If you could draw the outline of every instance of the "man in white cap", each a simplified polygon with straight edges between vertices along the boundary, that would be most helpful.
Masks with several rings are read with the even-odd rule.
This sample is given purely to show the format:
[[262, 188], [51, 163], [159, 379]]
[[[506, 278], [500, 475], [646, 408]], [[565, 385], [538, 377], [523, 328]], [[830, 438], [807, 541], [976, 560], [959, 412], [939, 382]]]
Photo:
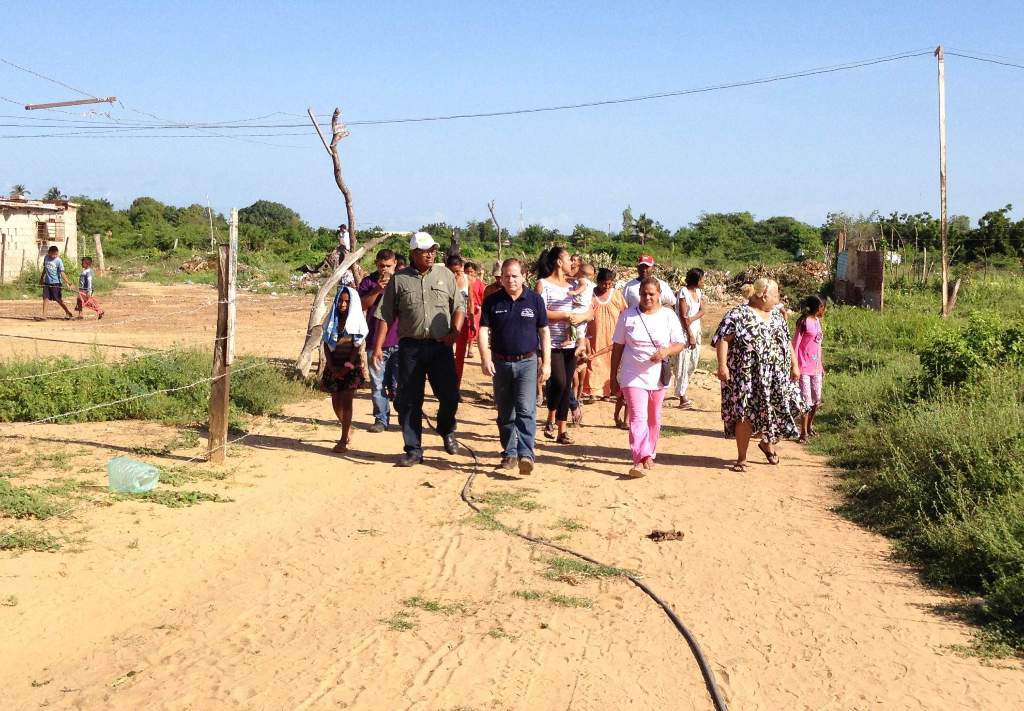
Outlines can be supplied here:
[[436, 420], [437, 432], [442, 436], [446, 453], [456, 454], [459, 448], [454, 436], [459, 395], [453, 347], [465, 317], [465, 300], [449, 270], [435, 261], [438, 245], [429, 233], [417, 232], [409, 239], [411, 265], [395, 274], [386, 287], [376, 314], [388, 325], [376, 333], [373, 355], [374, 366], [379, 368], [383, 358], [383, 345], [387, 330], [395, 326], [398, 330], [398, 380], [400, 384], [396, 406], [404, 440], [404, 455], [397, 466], [410, 467], [423, 461], [422, 436], [422, 407], [427, 379], [439, 403]]
[[[637, 264], [637, 278], [630, 280], [624, 287], [624, 296], [627, 306], [632, 307], [638, 306], [640, 302], [640, 284], [655, 265], [654, 257], [647, 255], [641, 255]], [[663, 306], [675, 307], [676, 299], [670, 286], [664, 281], [659, 278], [661, 293], [660, 299]]]

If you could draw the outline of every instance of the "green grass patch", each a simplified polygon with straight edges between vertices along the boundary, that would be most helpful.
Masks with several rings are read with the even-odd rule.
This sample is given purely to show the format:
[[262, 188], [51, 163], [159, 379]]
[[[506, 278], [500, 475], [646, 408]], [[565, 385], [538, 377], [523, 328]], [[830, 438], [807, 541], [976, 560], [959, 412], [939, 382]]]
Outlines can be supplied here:
[[496, 518], [497, 511], [489, 508], [484, 508], [479, 512], [472, 514], [467, 520], [474, 526], [479, 529], [512, 533], [518, 529], [506, 525]]
[[612, 577], [617, 577], [632, 574], [628, 570], [602, 565], [596, 565], [580, 559], [567, 557], [552, 557], [547, 560], [544, 575], [551, 580], [566, 581], [577, 580], [581, 578], [588, 579]]
[[532, 590], [526, 590], [513, 592], [514, 596], [531, 601], [545, 601], [559, 607], [576, 608], [591, 608], [594, 602], [589, 598], [551, 593]]
[[[141, 395], [135, 400], [91, 410], [56, 420], [62, 423], [127, 419], [148, 419], [188, 425], [206, 420], [210, 388], [208, 381], [186, 388], [209, 377], [212, 356], [199, 350], [175, 350], [142, 357], [125, 357], [107, 362], [97, 355], [83, 361], [64, 357], [14, 361], [0, 365], [0, 421], [32, 421]], [[307, 384], [266, 360], [254, 358], [240, 358], [235, 364], [231, 392], [231, 415], [236, 422], [240, 416], [277, 414], [285, 403], [310, 396], [313, 392]], [[51, 454], [53, 467], [67, 466], [66, 455]], [[162, 454], [179, 444], [175, 441], [148, 453]], [[53, 373], [44, 377], [21, 380], [5, 380], [43, 373]], [[197, 436], [186, 436], [181, 445], [198, 442]], [[159, 390], [174, 390], [167, 393], [148, 395]]]
[[840, 486], [847, 498], [840, 510], [848, 517], [894, 538], [898, 554], [920, 566], [924, 580], [981, 597], [983, 602], [973, 620], [984, 624], [973, 653], [986, 656], [1024, 649], [1024, 328], [1019, 303], [1024, 294], [1018, 277], [1014, 282], [987, 281], [976, 277], [966, 284], [953, 319], [943, 320], [937, 316], [938, 294], [916, 288], [886, 295], [886, 312], [880, 314], [862, 309], [830, 308], [824, 317], [826, 380], [825, 404], [818, 422], [823, 435], [812, 442], [812, 448], [829, 455], [833, 464], [846, 470]]
[[488, 629], [487, 636], [495, 639], [506, 639], [510, 641], [514, 641], [518, 639], [518, 636], [510, 634], [500, 627], [496, 627], [489, 630]]
[[532, 511], [542, 509], [542, 505], [533, 500], [532, 495], [538, 493], [538, 489], [528, 488], [523, 489], [490, 491], [481, 495], [474, 495], [473, 500], [494, 511], [502, 511], [510, 509], [516, 509], [526, 511]]
[[571, 532], [576, 532], [586, 530], [589, 528], [583, 523], [576, 519], [568, 517], [560, 517], [553, 528], [555, 528]]
[[0, 517], [21, 519], [32, 518], [42, 520], [48, 519], [57, 514], [58, 510], [51, 498], [47, 493], [35, 487], [16, 487], [5, 479], [0, 479]]
[[391, 631], [407, 631], [416, 629], [418, 624], [413, 616], [408, 612], [403, 610], [395, 613], [390, 617], [381, 620]]
[[468, 609], [466, 604], [462, 602], [444, 603], [437, 600], [426, 599], [418, 596], [414, 596], [403, 601], [403, 605], [407, 607], [418, 609], [433, 613], [437, 613], [446, 615], [465, 614]]
[[0, 532], [0, 550], [50, 552], [58, 550], [61, 546], [59, 539], [49, 534], [19, 529], [7, 529]]
[[229, 473], [223, 471], [207, 469], [197, 466], [182, 465], [178, 466], [161, 467], [159, 482], [174, 487], [178, 487], [199, 481], [208, 481], [212, 480], [219, 481], [226, 479]]
[[162, 505], [171, 508], [178, 508], [189, 507], [203, 502], [226, 503], [233, 502], [233, 499], [223, 497], [218, 494], [214, 494], [193, 490], [165, 490], [162, 489], [136, 494], [121, 493], [113, 495], [116, 500], [129, 501], [138, 501]]

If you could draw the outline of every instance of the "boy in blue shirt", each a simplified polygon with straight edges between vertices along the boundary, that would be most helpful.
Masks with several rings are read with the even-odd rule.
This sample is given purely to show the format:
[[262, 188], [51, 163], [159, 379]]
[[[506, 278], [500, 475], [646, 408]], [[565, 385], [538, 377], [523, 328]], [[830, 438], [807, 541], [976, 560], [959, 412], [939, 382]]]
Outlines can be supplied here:
[[62, 284], [72, 287], [66, 275], [63, 262], [59, 256], [59, 249], [55, 246], [51, 246], [44, 257], [40, 279], [40, 284], [43, 290], [43, 299], [42, 320], [46, 320], [47, 302], [54, 301], [59, 304], [66, 314], [65, 319], [69, 320], [73, 318], [72, 313], [62, 300]]

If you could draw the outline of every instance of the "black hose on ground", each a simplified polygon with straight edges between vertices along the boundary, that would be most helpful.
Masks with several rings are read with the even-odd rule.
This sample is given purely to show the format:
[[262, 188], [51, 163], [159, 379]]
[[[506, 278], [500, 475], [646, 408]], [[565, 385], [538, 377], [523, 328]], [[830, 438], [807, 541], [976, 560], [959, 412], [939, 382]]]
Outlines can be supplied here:
[[[717, 684], [714, 674], [695, 637], [670, 606], [639, 578], [625, 571], [624, 576], [634, 585], [642, 591], [660, 607], [687, 643], [695, 659], [700, 670], [713, 705], [716, 711], [728, 711], [727, 705]], [[528, 542], [547, 547], [568, 554], [592, 564], [607, 567], [606, 564], [574, 550], [543, 539], [534, 537], [514, 529], [503, 527], [505, 531]], [[476, 513], [481, 514], [482, 510], [472, 498], [472, 485], [480, 469], [480, 463], [476, 452], [456, 437], [456, 441], [472, 456], [474, 465], [461, 491], [461, 499]], [[433, 427], [433, 423], [427, 418], [429, 426]]]

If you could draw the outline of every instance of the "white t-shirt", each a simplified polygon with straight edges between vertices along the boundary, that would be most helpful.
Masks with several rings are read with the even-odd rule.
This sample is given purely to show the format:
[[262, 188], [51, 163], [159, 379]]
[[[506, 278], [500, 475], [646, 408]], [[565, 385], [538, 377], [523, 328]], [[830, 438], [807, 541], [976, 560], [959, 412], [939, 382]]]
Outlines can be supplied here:
[[621, 313], [613, 335], [613, 343], [625, 345], [617, 379], [621, 387], [632, 387], [648, 390], [659, 390], [664, 387], [660, 384], [661, 363], [650, 361], [651, 356], [659, 349], [674, 344], [687, 342], [684, 331], [677, 315], [672, 309], [663, 307], [652, 314], [642, 314], [637, 307], [629, 307]]
[[[678, 295], [682, 308], [685, 304], [687, 318], [691, 318], [700, 311], [700, 303], [703, 297], [702, 290], [697, 289], [695, 298], [688, 288], [684, 286], [680, 291]], [[690, 323], [690, 332], [697, 343], [701, 343], [701, 325], [700, 318]]]
[[[623, 294], [627, 305], [631, 307], [638, 306], [640, 301], [640, 279], [635, 278], [626, 283]], [[658, 279], [661, 289], [661, 305], [674, 307], [676, 303], [676, 298], [670, 286], [665, 281]]]

